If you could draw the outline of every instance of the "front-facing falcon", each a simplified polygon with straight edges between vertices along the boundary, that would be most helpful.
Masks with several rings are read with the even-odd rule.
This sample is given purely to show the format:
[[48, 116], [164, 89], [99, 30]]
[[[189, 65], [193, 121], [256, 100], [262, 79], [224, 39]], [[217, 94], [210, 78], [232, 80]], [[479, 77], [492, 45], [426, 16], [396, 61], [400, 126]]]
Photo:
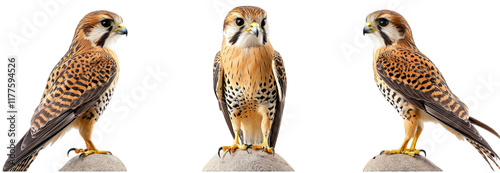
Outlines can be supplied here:
[[30, 128], [15, 147], [14, 157], [9, 157], [4, 166], [3, 171], [26, 171], [34, 160], [41, 149], [54, 142], [72, 128], [78, 129], [86, 144], [87, 149], [70, 149], [84, 156], [95, 153], [106, 154], [110, 152], [98, 150], [94, 145], [91, 139], [93, 127], [110, 101], [118, 78], [119, 68], [117, 56], [111, 47], [121, 35], [127, 35], [127, 29], [123, 26], [121, 17], [114, 13], [107, 11], [95, 11], [88, 14], [79, 22], [69, 50], [54, 68], [49, 76], [42, 98], [32, 117]]
[[267, 14], [263, 9], [251, 6], [243, 6], [235, 8], [229, 12], [224, 21], [222, 50], [217, 53], [215, 59], [213, 72], [214, 86], [214, 90], [219, 103], [219, 108], [223, 113], [227, 124], [235, 142], [230, 146], [221, 147], [219, 150], [234, 152], [237, 148], [245, 150], [250, 146], [254, 149], [261, 149], [269, 153], [274, 153], [274, 148], [278, 135], [281, 119], [283, 112], [286, 89], [286, 78], [285, 71], [282, 59], [279, 53], [274, 50], [269, 40], [269, 28], [267, 22]]
[[[461, 140], [465, 139], [474, 146], [488, 163], [492, 169], [489, 159], [498, 167], [498, 165], [495, 160], [498, 156], [484, 139], [472, 125], [473, 124], [477, 125], [500, 137], [493, 129], [474, 118], [469, 116], [467, 106], [455, 95], [451, 91], [442, 75], [435, 65], [421, 52], [417, 48], [413, 39], [411, 29], [403, 16], [393, 11], [383, 10], [371, 13], [366, 19], [366, 24], [363, 30], [363, 34], [368, 34], [372, 36], [375, 42], [376, 46], [373, 59], [373, 67], [376, 84], [384, 96], [403, 118], [406, 136], [400, 149], [383, 151], [386, 154], [395, 154], [399, 153], [413, 156], [421, 152], [415, 149], [416, 142], [423, 129], [423, 123], [429, 121], [439, 123], [449, 131], [457, 136]], [[411, 138], [414, 138], [410, 147], [408, 150], [407, 146]]]

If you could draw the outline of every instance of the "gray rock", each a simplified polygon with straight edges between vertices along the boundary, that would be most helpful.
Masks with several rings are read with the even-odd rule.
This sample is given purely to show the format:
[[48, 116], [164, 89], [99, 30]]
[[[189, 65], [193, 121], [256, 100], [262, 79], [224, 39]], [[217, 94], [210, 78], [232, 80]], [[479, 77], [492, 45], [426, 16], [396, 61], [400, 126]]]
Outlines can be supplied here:
[[86, 157], [79, 157], [79, 155], [76, 156], [69, 160], [59, 171], [127, 171], [125, 166], [116, 156], [108, 154], [107, 155], [103, 154], [92, 154]]
[[217, 154], [207, 163], [203, 169], [203, 171], [207, 172], [228, 171], [289, 171], [287, 172], [294, 171], [292, 167], [280, 156], [277, 154], [273, 155], [265, 152], [257, 151], [252, 149], [248, 149], [248, 153], [243, 150], [237, 150], [233, 153], [231, 155], [227, 152], [223, 153], [221, 151], [221, 159]]
[[427, 171], [442, 172], [442, 170], [424, 157], [418, 155], [413, 157], [405, 154], [385, 154], [381, 155], [373, 157], [375, 158], [370, 159], [363, 170], [364, 172], [383, 171]]

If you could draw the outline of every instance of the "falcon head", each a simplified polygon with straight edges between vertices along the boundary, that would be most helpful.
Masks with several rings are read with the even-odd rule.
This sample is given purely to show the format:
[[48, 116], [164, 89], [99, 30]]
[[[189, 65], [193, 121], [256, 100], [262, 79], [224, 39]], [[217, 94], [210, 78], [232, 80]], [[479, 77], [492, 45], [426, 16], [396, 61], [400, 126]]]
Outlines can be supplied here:
[[111, 48], [111, 47], [121, 35], [127, 35], [128, 33], [126, 28], [122, 23], [122, 18], [118, 15], [112, 12], [102, 10], [100, 11], [95, 11], [88, 14], [80, 21], [75, 32], [74, 41], [83, 42], [88, 42], [92, 47]]
[[262, 9], [258, 7], [248, 6], [241, 6], [235, 8], [229, 12], [225, 19], [224, 24], [223, 31], [225, 43], [227, 45], [233, 45], [241, 47], [251, 47], [263, 45], [268, 42], [268, 33], [267, 16], [266, 12]]
[[413, 40], [412, 33], [410, 28], [407, 22], [403, 17], [403, 16], [396, 12], [388, 10], [379, 10], [381, 11], [376, 11], [368, 15], [366, 19], [366, 23], [363, 29], [363, 35], [368, 34], [372, 35], [378, 47], [394, 45], [408, 43], [414, 46]]

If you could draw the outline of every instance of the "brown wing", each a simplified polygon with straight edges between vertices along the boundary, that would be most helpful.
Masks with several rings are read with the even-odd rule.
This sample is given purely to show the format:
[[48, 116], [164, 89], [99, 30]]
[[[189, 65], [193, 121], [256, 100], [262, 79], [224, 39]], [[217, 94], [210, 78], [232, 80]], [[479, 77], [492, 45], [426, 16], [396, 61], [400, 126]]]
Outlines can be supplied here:
[[229, 112], [226, 103], [223, 89], [224, 89], [225, 80], [223, 74], [221, 66], [221, 57], [220, 52], [218, 52], [214, 60], [213, 75], [213, 85], [215, 94], [218, 100], [220, 110], [222, 111], [226, 122], [229, 129], [233, 137], [235, 136], [230, 118]]
[[87, 111], [108, 88], [112, 84], [117, 73], [117, 65], [110, 55], [95, 53], [97, 54], [86, 53], [78, 56], [69, 60], [59, 67], [58, 75], [49, 87], [49, 91], [36, 110], [32, 118], [32, 123], [31, 128], [18, 143], [16, 146], [15, 158], [12, 160], [8, 159], [4, 167], [5, 171], [21, 162], [34, 152], [38, 150], [75, 120], [80, 115]]
[[276, 107], [276, 111], [272, 127], [271, 128], [270, 137], [269, 135], [270, 140], [269, 141], [270, 147], [275, 147], [280, 127], [285, 101], [287, 82], [285, 69], [282, 57], [281, 56], [277, 51], [275, 51], [272, 66], [273, 70], [273, 74], [276, 80], [278, 88], [278, 102]]
[[401, 50], [398, 52], [395, 51], [382, 53], [376, 63], [377, 72], [381, 79], [391, 87], [401, 94], [411, 103], [449, 127], [453, 129], [469, 139], [485, 147], [492, 152], [494, 157], [498, 157], [497, 156], [486, 141], [481, 136], [469, 120], [468, 111], [466, 105], [459, 100], [449, 89], [443, 77], [435, 66], [426, 56], [419, 52], [413, 52], [405, 50]]

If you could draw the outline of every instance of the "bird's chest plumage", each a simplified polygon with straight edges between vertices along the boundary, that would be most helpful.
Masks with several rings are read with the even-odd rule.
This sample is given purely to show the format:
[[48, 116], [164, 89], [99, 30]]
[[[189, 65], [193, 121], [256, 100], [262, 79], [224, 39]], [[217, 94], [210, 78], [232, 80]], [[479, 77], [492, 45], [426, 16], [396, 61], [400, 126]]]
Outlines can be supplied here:
[[278, 94], [276, 82], [273, 76], [271, 54], [261, 49], [255, 48], [256, 49], [234, 51], [223, 58], [224, 84], [224, 94], [231, 116], [243, 118], [251, 118], [256, 115], [257, 112], [270, 112], [268, 111], [261, 111], [258, 109], [266, 109], [270, 110], [275, 108]]
[[405, 100], [404, 96], [399, 93], [395, 90], [393, 89], [386, 83], [376, 74], [375, 77], [375, 81], [379, 90], [386, 99], [397, 111], [401, 116], [404, 116], [405, 112], [403, 111], [406, 110], [406, 106], [408, 106], [408, 102]]
[[[402, 117], [406, 119], [411, 115], [407, 114], [407, 110], [411, 109], [412, 108], [408, 105], [411, 104], [407, 102], [405, 97], [394, 89], [389, 86], [378, 74], [378, 72], [376, 68], [376, 64], [378, 57], [374, 55], [373, 68], [375, 81], [377, 86], [379, 90], [387, 101], [391, 104]], [[378, 55], [378, 52], [375, 53]]]
[[103, 113], [110, 101], [114, 92], [115, 85], [117, 81], [118, 78], [115, 78], [112, 85], [108, 88], [106, 92], [105, 92], [100, 96], [96, 102], [93, 107], [96, 111], [96, 112], [99, 116], [103, 114]]
[[[107, 52], [113, 56], [110, 56], [116, 64], [116, 73], [114, 78], [112, 82], [108, 88], [97, 98], [95, 102], [86, 112], [81, 115], [77, 121], [79, 125], [80, 126], [85, 127], [88, 123], [92, 122], [96, 122], [104, 112], [110, 101], [114, 92], [115, 87], [119, 77], [119, 71], [120, 67], [115, 53], [113, 52]], [[99, 69], [102, 70], [109, 70], [107, 69]], [[93, 82], [98, 82], [96, 81], [90, 81]]]

